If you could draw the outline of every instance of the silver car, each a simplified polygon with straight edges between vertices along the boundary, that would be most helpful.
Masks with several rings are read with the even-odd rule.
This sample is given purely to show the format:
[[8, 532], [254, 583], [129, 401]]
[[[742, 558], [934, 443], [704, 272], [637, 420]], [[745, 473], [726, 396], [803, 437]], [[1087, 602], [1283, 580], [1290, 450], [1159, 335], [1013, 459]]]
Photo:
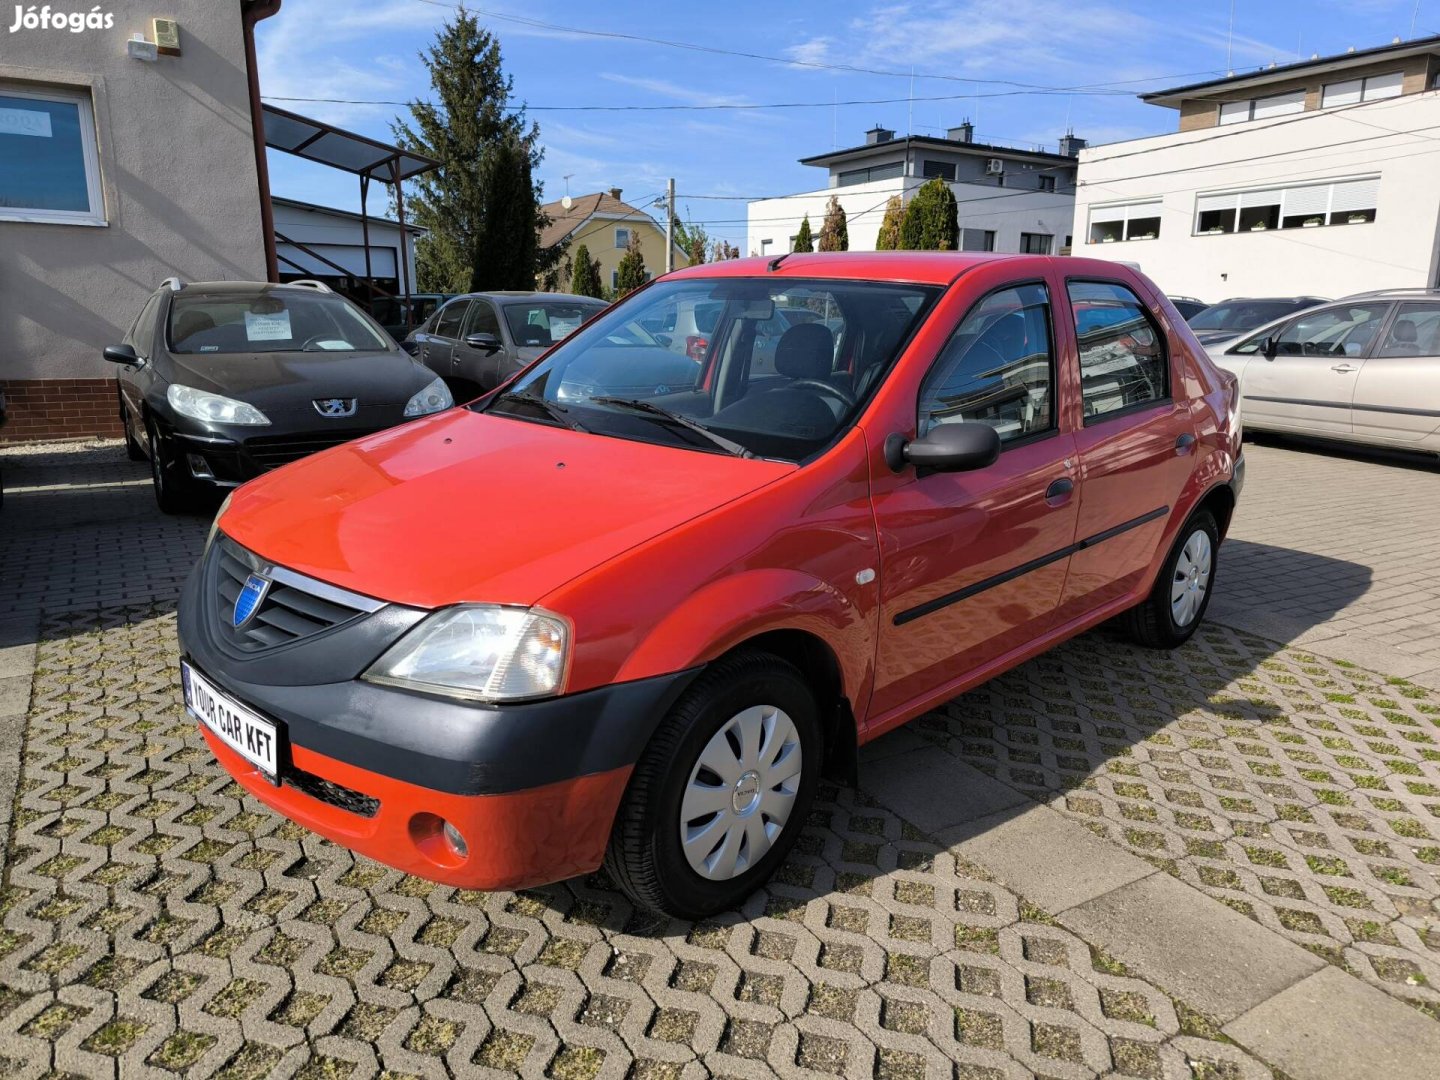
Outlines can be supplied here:
[[607, 306], [603, 300], [558, 292], [496, 292], [464, 294], [449, 301], [408, 337], [403, 347], [446, 381], [457, 401], [466, 401], [496, 388]]
[[1367, 292], [1318, 306], [1271, 323], [1233, 343], [1225, 342], [1208, 347], [1211, 359], [1240, 378], [1244, 424], [1249, 429], [1440, 453], [1440, 289]]

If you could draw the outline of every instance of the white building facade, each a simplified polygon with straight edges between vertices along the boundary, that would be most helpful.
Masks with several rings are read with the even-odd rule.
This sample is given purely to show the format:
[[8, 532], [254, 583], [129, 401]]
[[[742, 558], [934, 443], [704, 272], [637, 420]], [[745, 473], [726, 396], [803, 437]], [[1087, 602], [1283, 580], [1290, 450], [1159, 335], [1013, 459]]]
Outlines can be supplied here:
[[369, 265], [367, 269], [365, 245], [367, 226], [359, 214], [276, 196], [272, 198], [280, 279], [286, 281], [304, 277], [322, 280], [339, 290], [361, 297], [368, 296], [357, 280], [372, 276], [378, 286], [394, 296], [403, 292], [402, 281], [407, 281], [415, 292], [415, 240], [426, 231], [407, 223], [403, 245], [398, 222], [372, 215], [368, 221]]
[[1189, 295], [1211, 303], [1230, 297], [1317, 295], [1336, 297], [1379, 288], [1440, 287], [1440, 37], [1309, 61], [1145, 96], [1151, 103], [1180, 110], [1179, 132], [1082, 150], [1075, 207], [1073, 254], [1133, 262], [1169, 295]]
[[[921, 185], [934, 176], [946, 180], [956, 197], [963, 250], [1059, 254], [1070, 245], [1074, 206], [1075, 157], [1070, 153], [1057, 154], [974, 143], [969, 125], [961, 125], [945, 139], [919, 136], [897, 138], [885, 129], [873, 128], [863, 146], [802, 159], [800, 163], [829, 169], [829, 179], [825, 188], [783, 197], [750, 202], [747, 210], [747, 253], [761, 255], [788, 252], [806, 215], [817, 238], [830, 198], [835, 196], [846, 213], [849, 251], [873, 251], [888, 201], [897, 194], [906, 205]], [[1078, 149], [1084, 141], [1071, 138], [1061, 148]]]

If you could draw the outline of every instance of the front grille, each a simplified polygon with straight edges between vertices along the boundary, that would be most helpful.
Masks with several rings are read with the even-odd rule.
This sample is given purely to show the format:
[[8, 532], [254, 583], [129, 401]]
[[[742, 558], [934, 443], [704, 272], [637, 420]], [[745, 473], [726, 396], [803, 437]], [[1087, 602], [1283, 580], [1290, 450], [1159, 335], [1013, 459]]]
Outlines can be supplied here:
[[320, 801], [365, 818], [373, 818], [378, 812], [380, 805], [379, 800], [304, 770], [291, 766], [284, 771], [283, 782]]
[[[288, 644], [323, 632], [379, 609], [384, 604], [278, 567], [272, 567], [223, 536], [213, 545], [210, 557], [219, 564], [215, 567], [217, 621], [230, 644], [243, 651], [251, 652]], [[246, 581], [254, 573], [270, 583], [258, 608], [242, 627], [234, 627], [235, 604]]]
[[318, 452], [373, 433], [367, 430], [350, 430], [342, 432], [327, 432], [250, 438], [245, 443], [245, 449], [260, 470], [273, 469]]

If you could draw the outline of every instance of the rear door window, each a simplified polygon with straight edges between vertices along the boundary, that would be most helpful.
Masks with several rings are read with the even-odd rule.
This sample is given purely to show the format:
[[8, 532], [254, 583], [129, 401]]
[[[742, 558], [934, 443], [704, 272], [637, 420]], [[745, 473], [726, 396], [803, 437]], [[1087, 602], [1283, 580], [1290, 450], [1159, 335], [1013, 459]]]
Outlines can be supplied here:
[[1004, 288], [985, 297], [966, 315], [921, 385], [917, 431], [921, 437], [938, 424], [972, 421], [995, 427], [1003, 445], [1055, 429], [1055, 360], [1048, 289], [1038, 282]]
[[1170, 398], [1169, 363], [1164, 337], [1144, 303], [1129, 287], [1114, 281], [1070, 281], [1067, 285], [1077, 336], [1084, 417], [1087, 424], [1120, 412], [1144, 407]]
[[471, 302], [467, 300], [458, 300], [452, 302], [441, 310], [433, 333], [437, 336], [454, 340], [458, 340], [462, 323]]

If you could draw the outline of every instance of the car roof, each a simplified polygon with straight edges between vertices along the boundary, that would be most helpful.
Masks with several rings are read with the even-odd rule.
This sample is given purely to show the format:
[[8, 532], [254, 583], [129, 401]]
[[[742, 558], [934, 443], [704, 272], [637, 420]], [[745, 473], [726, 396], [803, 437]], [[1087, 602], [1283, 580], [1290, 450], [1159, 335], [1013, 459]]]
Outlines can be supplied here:
[[843, 279], [918, 284], [948, 285], [965, 272], [975, 267], [999, 261], [1015, 262], [1018, 273], [1028, 268], [1036, 270], [1060, 261], [1071, 273], [1110, 275], [1123, 278], [1129, 271], [1112, 261], [1061, 256], [938, 251], [882, 251], [871, 252], [782, 253], [776, 256], [762, 256], [719, 261], [681, 269], [665, 276], [664, 280], [713, 277], [754, 277]]
[[550, 301], [595, 303], [604, 306], [606, 302], [598, 298], [557, 292], [514, 290], [494, 290], [461, 294], [454, 299], [487, 298], [502, 304], [538, 301]]
[[1327, 298], [1309, 295], [1301, 296], [1259, 297], [1242, 296], [1238, 297], [1233, 297], [1217, 302], [1214, 306], [1233, 303], [1289, 303], [1293, 304], [1306, 303], [1322, 304], [1330, 302]]
[[310, 295], [327, 295], [344, 296], [331, 290], [322, 290], [309, 285], [286, 283], [276, 283], [261, 281], [229, 281], [187, 282], [177, 293], [181, 295], [188, 292], [201, 292], [213, 294], [267, 292], [279, 290], [302, 291]]

